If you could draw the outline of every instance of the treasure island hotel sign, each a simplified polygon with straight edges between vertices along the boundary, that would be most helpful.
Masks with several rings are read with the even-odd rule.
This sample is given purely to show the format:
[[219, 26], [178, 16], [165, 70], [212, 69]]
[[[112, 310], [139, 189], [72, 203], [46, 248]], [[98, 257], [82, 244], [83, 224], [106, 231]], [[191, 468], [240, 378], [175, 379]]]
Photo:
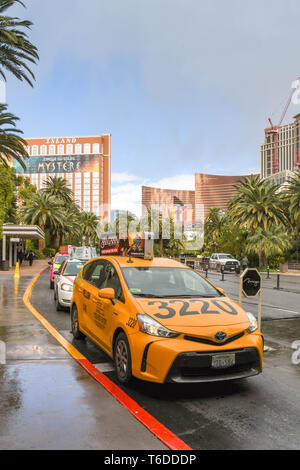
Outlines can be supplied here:
[[31, 184], [36, 185], [38, 190], [42, 189], [49, 178], [54, 176], [66, 179], [68, 186], [72, 189], [74, 199], [82, 210], [94, 213], [105, 220], [109, 220], [110, 208], [110, 180], [111, 158], [111, 137], [108, 133], [104, 135], [79, 137], [65, 137], [31, 138], [26, 139], [27, 143], [27, 148], [30, 158], [25, 162], [26, 166], [25, 170], [16, 162], [13, 163], [15, 167], [17, 174], [24, 176], [29, 177]]

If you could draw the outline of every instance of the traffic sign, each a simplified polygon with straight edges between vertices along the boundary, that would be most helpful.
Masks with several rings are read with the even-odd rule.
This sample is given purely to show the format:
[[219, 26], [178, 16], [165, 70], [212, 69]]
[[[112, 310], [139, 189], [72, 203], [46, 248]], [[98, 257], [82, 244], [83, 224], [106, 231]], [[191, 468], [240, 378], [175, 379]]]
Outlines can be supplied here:
[[261, 329], [261, 308], [262, 286], [262, 279], [260, 273], [256, 269], [252, 268], [248, 268], [241, 274], [240, 278], [239, 297], [239, 303], [242, 307], [242, 294], [246, 297], [254, 297], [258, 296], [258, 313], [257, 317], [258, 323], [258, 328]]
[[244, 296], [249, 297], [255, 297], [260, 293], [261, 289], [261, 276], [257, 270], [255, 269], [249, 268], [245, 270], [245, 272], [241, 275], [242, 281], [242, 291]]

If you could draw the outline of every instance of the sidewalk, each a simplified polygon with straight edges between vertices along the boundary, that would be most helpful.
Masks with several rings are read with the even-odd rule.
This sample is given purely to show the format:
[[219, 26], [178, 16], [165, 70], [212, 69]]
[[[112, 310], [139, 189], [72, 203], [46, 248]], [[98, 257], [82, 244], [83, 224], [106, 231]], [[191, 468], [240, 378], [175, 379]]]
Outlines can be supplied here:
[[27, 286], [34, 276], [47, 266], [48, 260], [36, 260], [31, 267], [22, 265], [19, 279], [13, 276], [14, 270], [0, 273], [0, 347], [0, 396], [0, 449], [18, 450], [41, 449], [55, 449], [64, 450], [68, 449], [141, 450], [167, 450], [166, 446], [160, 441], [99, 384], [73, 359], [67, 353], [25, 306], [22, 299]]
[[[21, 266], [19, 268], [20, 276], [21, 274], [33, 276], [37, 274], [46, 267], [48, 266], [48, 261], [50, 260], [49, 258], [45, 258], [45, 259], [36, 260], [34, 261], [32, 266], [29, 266], [29, 262], [27, 261], [23, 261]], [[15, 266], [11, 268], [10, 267], [9, 271], [0, 271], [0, 275], [14, 274], [15, 272], [16, 267]]]

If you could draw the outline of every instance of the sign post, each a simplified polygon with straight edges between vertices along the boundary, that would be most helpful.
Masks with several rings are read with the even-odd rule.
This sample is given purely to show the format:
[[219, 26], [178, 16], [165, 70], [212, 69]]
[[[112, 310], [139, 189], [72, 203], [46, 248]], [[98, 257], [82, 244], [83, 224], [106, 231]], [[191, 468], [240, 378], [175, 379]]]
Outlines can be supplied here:
[[256, 269], [252, 268], [248, 268], [240, 275], [239, 298], [239, 303], [242, 307], [242, 296], [249, 297], [258, 297], [258, 328], [261, 329], [261, 303], [262, 283], [262, 279], [260, 273]]

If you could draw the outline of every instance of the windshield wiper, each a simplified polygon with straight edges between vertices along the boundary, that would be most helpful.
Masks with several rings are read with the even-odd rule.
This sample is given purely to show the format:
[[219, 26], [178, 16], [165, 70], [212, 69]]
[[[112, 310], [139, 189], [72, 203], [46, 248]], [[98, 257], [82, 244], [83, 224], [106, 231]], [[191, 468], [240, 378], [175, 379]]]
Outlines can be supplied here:
[[164, 298], [164, 296], [157, 295], [144, 293], [131, 293], [135, 296], [149, 298]]
[[210, 295], [192, 294], [185, 294], [181, 295], [179, 294], [177, 295], [168, 295], [163, 297], [168, 298], [213, 298], [217, 296], [215, 295]]

